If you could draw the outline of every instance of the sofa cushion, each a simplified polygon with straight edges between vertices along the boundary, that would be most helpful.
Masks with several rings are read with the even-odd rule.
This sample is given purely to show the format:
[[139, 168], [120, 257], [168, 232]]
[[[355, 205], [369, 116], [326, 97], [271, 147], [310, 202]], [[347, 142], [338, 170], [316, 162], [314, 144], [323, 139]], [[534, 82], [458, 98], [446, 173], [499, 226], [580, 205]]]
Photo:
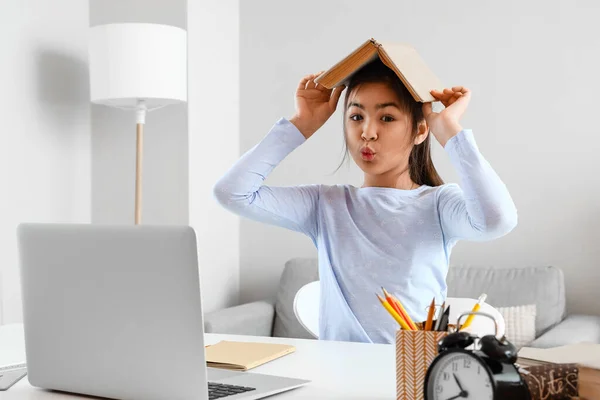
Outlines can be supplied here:
[[497, 309], [504, 319], [505, 323], [505, 337], [518, 349], [530, 345], [536, 338], [535, 322], [536, 316], [536, 304], [529, 304], [531, 305], [526, 305], [507, 307], [498, 307]]
[[571, 314], [565, 318], [562, 322], [555, 327], [536, 339], [529, 347], [548, 348], [584, 342], [600, 344], [600, 316]]
[[298, 321], [293, 310], [293, 304], [295, 296], [299, 289], [306, 284], [319, 279], [318, 272], [317, 258], [295, 258], [286, 262], [280, 281], [275, 303], [275, 317], [273, 329], [273, 336], [278, 337], [303, 338], [313, 338]]
[[461, 297], [478, 298], [483, 292], [488, 295], [486, 302], [495, 307], [508, 307], [526, 304], [536, 304], [536, 338], [560, 322], [566, 315], [564, 277], [560, 269], [552, 266], [542, 267], [506, 268], [459, 266], [452, 266], [449, 270], [447, 278], [448, 290], [448, 297]]

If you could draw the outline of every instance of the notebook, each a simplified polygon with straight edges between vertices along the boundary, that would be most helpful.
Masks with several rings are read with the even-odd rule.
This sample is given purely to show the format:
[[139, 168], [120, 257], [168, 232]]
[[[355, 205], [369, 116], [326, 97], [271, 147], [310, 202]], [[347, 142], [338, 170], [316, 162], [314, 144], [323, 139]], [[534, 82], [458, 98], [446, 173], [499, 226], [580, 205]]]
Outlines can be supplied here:
[[537, 348], [523, 347], [518, 354], [519, 358], [517, 362], [523, 366], [537, 365], [550, 363], [563, 364], [568, 364], [570, 363], [579, 365], [579, 394], [582, 399], [591, 400], [600, 399], [600, 344], [590, 343], [578, 343], [576, 344], [566, 345], [553, 348]]
[[246, 371], [291, 353], [295, 351], [295, 347], [291, 345], [268, 343], [245, 342], [227, 341], [221, 341], [217, 343], [206, 347], [206, 358], [208, 367], [220, 368], [239, 371]]
[[593, 369], [600, 370], [600, 344], [588, 343], [578, 343], [551, 348], [537, 348], [523, 347], [518, 354], [519, 358], [534, 360], [552, 363], [575, 363], [581, 366]]
[[372, 38], [365, 42], [328, 70], [315, 79], [316, 82], [329, 89], [346, 83], [353, 74], [371, 61], [379, 57], [384, 64], [395, 72], [412, 95], [415, 101], [422, 102], [432, 102], [437, 100], [431, 95], [430, 90], [442, 90], [443, 86], [440, 81], [413, 46], [405, 43], [379, 42]]

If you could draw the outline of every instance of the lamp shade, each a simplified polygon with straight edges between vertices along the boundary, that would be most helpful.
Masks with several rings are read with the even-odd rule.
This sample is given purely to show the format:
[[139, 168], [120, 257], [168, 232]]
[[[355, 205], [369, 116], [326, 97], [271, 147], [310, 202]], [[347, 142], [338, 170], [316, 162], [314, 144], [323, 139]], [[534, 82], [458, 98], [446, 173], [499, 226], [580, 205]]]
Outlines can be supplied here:
[[134, 108], [140, 99], [150, 108], [187, 101], [187, 59], [186, 31], [178, 27], [146, 23], [121, 23], [94, 26], [90, 28], [89, 47], [90, 93], [91, 102], [113, 106]]

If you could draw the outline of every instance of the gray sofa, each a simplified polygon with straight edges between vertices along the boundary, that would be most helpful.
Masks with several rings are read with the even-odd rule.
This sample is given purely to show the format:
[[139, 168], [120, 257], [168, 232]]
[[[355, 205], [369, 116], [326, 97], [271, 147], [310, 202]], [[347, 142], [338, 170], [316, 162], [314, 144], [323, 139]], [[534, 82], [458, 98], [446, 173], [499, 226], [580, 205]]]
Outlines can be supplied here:
[[[476, 298], [483, 292], [488, 293], [487, 302], [495, 307], [505, 307], [535, 303], [537, 307], [536, 328], [536, 340], [530, 345], [536, 347], [552, 347], [581, 341], [600, 343], [600, 316], [582, 315], [566, 315], [564, 277], [562, 271], [555, 267], [500, 268], [491, 268], [452, 266], [449, 271], [447, 280], [449, 297], [465, 297]], [[317, 260], [313, 258], [293, 258], [286, 263], [275, 298], [240, 305], [205, 314], [205, 330], [209, 333], [221, 333], [300, 338], [312, 338], [296, 319], [293, 310], [293, 300], [297, 291], [304, 285], [318, 279]]]

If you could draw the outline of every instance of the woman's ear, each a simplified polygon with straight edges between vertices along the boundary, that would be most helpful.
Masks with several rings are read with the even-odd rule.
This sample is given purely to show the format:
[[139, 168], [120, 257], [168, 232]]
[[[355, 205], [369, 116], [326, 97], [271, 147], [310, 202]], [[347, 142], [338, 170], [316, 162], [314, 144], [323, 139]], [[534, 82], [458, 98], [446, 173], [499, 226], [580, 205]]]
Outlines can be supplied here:
[[413, 144], [418, 145], [424, 142], [427, 137], [429, 133], [429, 128], [426, 121], [424, 120], [419, 123], [418, 128], [417, 136], [416, 136]]

